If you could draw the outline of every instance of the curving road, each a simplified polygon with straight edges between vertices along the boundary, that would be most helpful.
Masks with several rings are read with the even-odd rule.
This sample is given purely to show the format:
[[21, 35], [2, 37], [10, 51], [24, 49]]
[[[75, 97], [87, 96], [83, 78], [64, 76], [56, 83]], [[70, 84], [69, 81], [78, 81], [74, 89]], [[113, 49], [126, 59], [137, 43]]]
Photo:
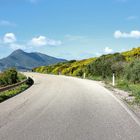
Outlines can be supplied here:
[[0, 140], [140, 140], [140, 124], [138, 118], [120, 101], [115, 97], [106, 89], [94, 81], [80, 79], [76, 78], [61, 76], [46, 75], [34, 73], [26, 73], [26, 75], [34, 77], [35, 84], [30, 88], [24, 92], [0, 104]]

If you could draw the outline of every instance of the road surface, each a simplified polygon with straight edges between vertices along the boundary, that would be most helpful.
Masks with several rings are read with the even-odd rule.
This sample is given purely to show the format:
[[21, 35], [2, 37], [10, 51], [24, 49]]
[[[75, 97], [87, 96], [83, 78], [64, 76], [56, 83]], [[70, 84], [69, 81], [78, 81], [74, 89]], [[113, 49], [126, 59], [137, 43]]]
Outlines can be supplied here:
[[0, 104], [0, 140], [140, 140], [140, 124], [138, 119], [124, 104], [111, 94], [112, 93], [94, 81], [80, 79], [76, 78], [61, 76], [46, 75], [34, 73], [25, 73], [30, 76], [35, 80], [35, 84], [30, 88], [24, 92]]

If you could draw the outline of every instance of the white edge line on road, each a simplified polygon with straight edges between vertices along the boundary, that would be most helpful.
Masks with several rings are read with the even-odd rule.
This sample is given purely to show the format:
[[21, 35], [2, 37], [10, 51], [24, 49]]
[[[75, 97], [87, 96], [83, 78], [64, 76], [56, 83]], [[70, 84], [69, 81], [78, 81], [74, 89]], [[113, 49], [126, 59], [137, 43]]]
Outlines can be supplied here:
[[[140, 120], [134, 112], [124, 103], [122, 102], [124, 101], [122, 101], [115, 96], [112, 92], [103, 86], [98, 83], [96, 82], [98, 81], [95, 81], [98, 85], [105, 88], [105, 90], [107, 90], [112, 97], [120, 104], [123, 108], [131, 117], [136, 123], [140, 128]], [[85, 79], [84, 80], [92, 81], [93, 83], [93, 80]], [[77, 77], [76, 76], [76, 78], [77, 78]]]
[[[130, 108], [119, 99], [110, 91], [106, 88], [104, 86], [102, 86], [99, 83], [97, 83], [99, 86], [104, 87], [106, 91], [108, 91], [109, 94], [124, 108], [124, 109], [131, 117], [136, 122], [136, 124], [140, 126], [140, 119], [137, 116], [136, 114], [134, 114], [134, 112], [132, 112], [132, 110], [130, 110]], [[92, 81], [93, 82], [93, 80], [85, 79], [84, 80]], [[69, 78], [77, 78], [77, 77], [72, 77], [70, 76]], [[68, 76], [65, 76], [65, 77], [68, 77]], [[47, 75], [47, 74], [46, 74]], [[62, 75], [61, 76], [62, 76]], [[64, 76], [64, 75], [63, 75]], [[79, 78], [78, 78], [79, 79]], [[95, 81], [96, 82], [96, 81]]]
[[126, 105], [119, 99], [114, 95], [113, 94], [112, 92], [108, 90], [107, 89], [105, 90], [109, 91], [109, 94], [121, 105], [132, 118], [140, 127], [140, 121], [138, 117], [133, 113], [135, 112], [133, 112], [129, 109], [127, 105]]

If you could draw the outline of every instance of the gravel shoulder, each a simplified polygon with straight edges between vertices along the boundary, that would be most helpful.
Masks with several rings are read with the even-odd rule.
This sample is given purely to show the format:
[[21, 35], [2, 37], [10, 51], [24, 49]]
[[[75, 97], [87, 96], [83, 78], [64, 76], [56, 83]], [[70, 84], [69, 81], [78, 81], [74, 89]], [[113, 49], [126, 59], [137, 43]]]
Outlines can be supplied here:
[[106, 84], [104, 82], [100, 81], [99, 84], [103, 86], [112, 92], [113, 94], [114, 95], [126, 104], [140, 119], [140, 105], [139, 105], [135, 103], [134, 102], [135, 98], [134, 95], [133, 97], [131, 93], [123, 90], [121, 90], [117, 88], [110, 86], [112, 85]]

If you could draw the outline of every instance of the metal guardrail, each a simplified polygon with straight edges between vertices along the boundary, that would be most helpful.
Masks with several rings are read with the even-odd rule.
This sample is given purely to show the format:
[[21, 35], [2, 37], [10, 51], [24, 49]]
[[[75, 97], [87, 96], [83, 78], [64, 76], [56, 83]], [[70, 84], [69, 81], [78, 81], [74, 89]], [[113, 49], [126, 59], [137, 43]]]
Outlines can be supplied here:
[[21, 85], [27, 82], [28, 78], [27, 79], [18, 83], [4, 87], [0, 88], [0, 93], [5, 91], [13, 89], [20, 85]]

